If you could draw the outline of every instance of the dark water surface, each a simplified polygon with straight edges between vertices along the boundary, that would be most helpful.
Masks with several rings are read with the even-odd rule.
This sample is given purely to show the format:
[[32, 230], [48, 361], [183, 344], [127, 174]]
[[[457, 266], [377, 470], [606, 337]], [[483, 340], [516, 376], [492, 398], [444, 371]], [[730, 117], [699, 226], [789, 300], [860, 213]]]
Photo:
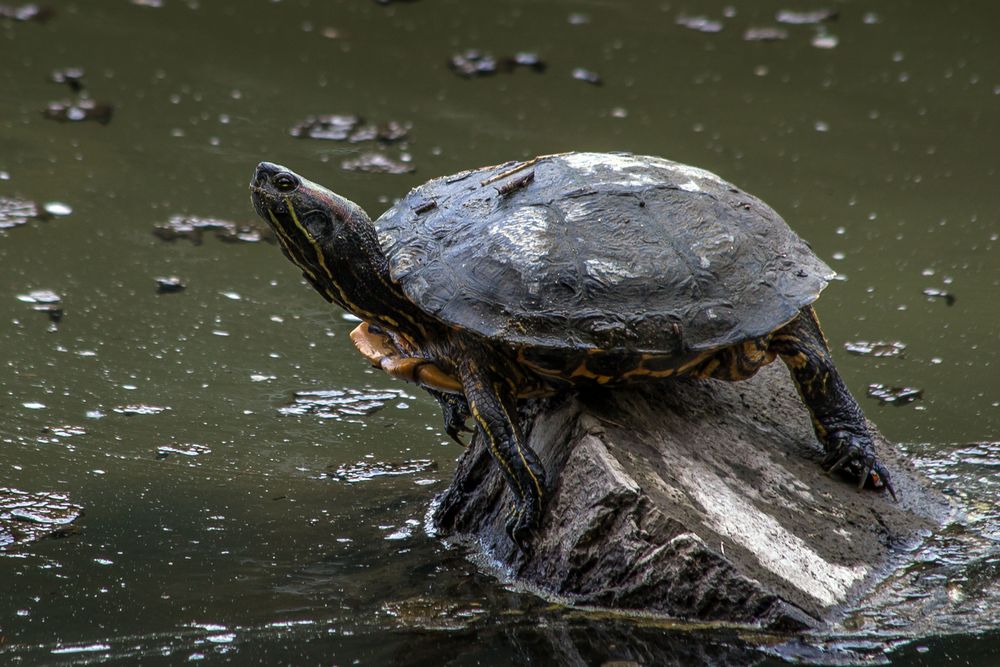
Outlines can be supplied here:
[[[943, 623], [927, 616], [885, 626], [859, 615], [865, 654], [897, 665], [1000, 664], [996, 601], [1000, 438], [1000, 309], [1000, 45], [995, 37], [1000, 8], [995, 2], [701, 2], [420, 0], [383, 6], [369, 0], [52, 2], [49, 22], [0, 20], [0, 197], [68, 206], [0, 233], [0, 487], [61, 495], [84, 509], [78, 533], [0, 550], [0, 661], [12, 664], [175, 664], [191, 660], [245, 664], [599, 664], [620, 659], [645, 664], [752, 664], [765, 637], [567, 611], [510, 589], [426, 535], [422, 525], [429, 500], [447, 482], [459, 449], [442, 434], [437, 407], [418, 391], [370, 371], [349, 345], [350, 322], [324, 304], [272, 244], [260, 242], [161, 240], [152, 231], [176, 215], [254, 223], [246, 186], [257, 160], [278, 161], [349, 196], [375, 215], [420, 181], [466, 168], [563, 150], [622, 150], [658, 155], [708, 168], [767, 200], [841, 275], [818, 305], [841, 369], [859, 398], [874, 384], [923, 390], [919, 399], [901, 406], [861, 398], [870, 417], [967, 508], [969, 526], [986, 537], [974, 553], [948, 551], [935, 595], [966, 610]], [[409, 138], [394, 144], [294, 138], [289, 129], [316, 114], [358, 114], [371, 123], [409, 124]], [[501, 58], [532, 50], [549, 66], [465, 80], [448, 70], [448, 58], [471, 47]], [[49, 76], [70, 67], [83, 68], [84, 94], [114, 107], [110, 119], [62, 122], [42, 116], [49, 103], [77, 99], [73, 89]], [[416, 170], [404, 175], [347, 172], [340, 165], [373, 150]], [[282, 414], [297, 391], [341, 390], [324, 413]], [[778, 24], [777, 10], [839, 10], [839, 19], [817, 25]], [[861, 342], [902, 342], [902, 356], [853, 355], [843, 345]], [[750, 27], [781, 27], [786, 38], [770, 43], [743, 39]], [[721, 23], [721, 31], [706, 33], [677, 23], [698, 16]], [[156, 277], [181, 277], [185, 291], [158, 294]], [[576, 67], [599, 74], [602, 86], [573, 78]]]

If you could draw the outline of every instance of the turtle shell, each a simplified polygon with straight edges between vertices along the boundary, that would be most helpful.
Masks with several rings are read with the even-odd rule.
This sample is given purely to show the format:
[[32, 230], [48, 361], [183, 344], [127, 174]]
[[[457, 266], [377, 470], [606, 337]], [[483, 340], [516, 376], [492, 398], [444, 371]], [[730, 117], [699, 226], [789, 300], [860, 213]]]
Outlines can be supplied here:
[[624, 350], [676, 355], [719, 348], [764, 335], [793, 319], [802, 307], [814, 301], [834, 274], [769, 206], [708, 171], [659, 158], [615, 153], [565, 153], [475, 170], [435, 179], [413, 190], [375, 222], [392, 276], [416, 305], [445, 323], [505, 345], [578, 350]]

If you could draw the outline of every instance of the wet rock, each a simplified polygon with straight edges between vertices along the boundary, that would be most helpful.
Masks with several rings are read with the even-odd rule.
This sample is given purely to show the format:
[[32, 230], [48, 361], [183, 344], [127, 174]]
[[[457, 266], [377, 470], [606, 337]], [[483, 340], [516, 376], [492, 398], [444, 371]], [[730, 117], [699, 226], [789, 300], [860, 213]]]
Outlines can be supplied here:
[[407, 397], [406, 393], [397, 389], [377, 390], [360, 390], [347, 388], [343, 389], [298, 391], [294, 393], [291, 403], [277, 410], [282, 415], [313, 415], [322, 419], [343, 420], [353, 417], [369, 415], [385, 407], [387, 402], [401, 400]]
[[723, 25], [721, 21], [714, 20], [704, 16], [695, 16], [679, 15], [676, 20], [677, 24], [690, 29], [708, 33], [715, 33], [719, 32], [723, 29]]
[[784, 40], [788, 38], [788, 32], [782, 28], [772, 27], [751, 27], [744, 32], [743, 39], [746, 41], [762, 41], [767, 42]]
[[178, 215], [170, 218], [167, 223], [155, 226], [152, 234], [165, 241], [172, 241], [182, 238], [189, 239], [194, 245], [200, 245], [203, 241], [203, 235], [207, 232], [212, 232], [219, 240], [227, 242], [257, 242], [264, 241], [270, 243], [275, 243], [273, 231], [265, 224], [254, 221], [239, 224], [229, 221], [220, 219]]
[[453, 55], [448, 62], [449, 69], [458, 75], [467, 78], [471, 78], [496, 74], [498, 70], [497, 61], [491, 54], [481, 52], [475, 49], [470, 49]]
[[383, 605], [383, 612], [393, 619], [401, 628], [445, 631], [453, 631], [466, 629], [482, 619], [489, 612], [478, 602], [456, 602], [426, 597], [416, 597], [403, 600], [388, 602]]
[[366, 124], [360, 116], [348, 114], [309, 116], [290, 130], [290, 134], [294, 137], [341, 141], [356, 143], [366, 141], [396, 142], [407, 138], [412, 125], [391, 120], [381, 124]]
[[903, 357], [906, 348], [906, 344], [896, 341], [877, 341], [873, 342], [863, 341], [856, 341], [844, 343], [845, 350], [854, 354], [877, 357]]
[[56, 330], [64, 315], [62, 304], [61, 296], [50, 290], [35, 290], [25, 294], [17, 295], [17, 300], [27, 303], [32, 304], [32, 311], [47, 313], [50, 323], [49, 331]]
[[0, 4], [0, 20], [11, 20], [23, 22], [27, 21], [46, 22], [55, 16], [55, 11], [51, 8], [31, 3], [28, 4], [18, 5]]
[[29, 492], [8, 487], [0, 487], [0, 552], [44, 538], [64, 536], [72, 532], [70, 524], [78, 518], [82, 512], [82, 507], [70, 502], [68, 495], [52, 492]]
[[409, 163], [395, 160], [381, 153], [367, 152], [359, 155], [358, 157], [342, 161], [341, 168], [346, 171], [382, 174], [403, 174], [412, 172], [416, 169]]
[[955, 304], [956, 300], [956, 296], [952, 293], [936, 288], [926, 288], [921, 292], [928, 297], [943, 299], [948, 307]]
[[776, 20], [781, 23], [796, 25], [818, 24], [835, 20], [839, 17], [839, 11], [828, 9], [819, 9], [807, 11], [781, 10], [776, 13]]
[[603, 84], [602, 77], [596, 72], [583, 68], [576, 68], [572, 70], [571, 75], [573, 79], [585, 82], [590, 84], [599, 86]]
[[437, 469], [437, 463], [427, 459], [413, 459], [397, 463], [374, 461], [360, 461], [353, 464], [343, 464], [330, 471], [327, 476], [344, 482], [353, 483], [368, 481], [379, 477], [413, 475]]
[[886, 386], [882, 384], [874, 383], [869, 385], [867, 392], [868, 397], [877, 399], [883, 405], [887, 404], [899, 406], [908, 404], [922, 397], [923, 393], [922, 389], [907, 387]]
[[176, 276], [171, 276], [167, 277], [157, 277], [154, 279], [157, 285], [157, 293], [164, 294], [171, 293], [175, 293], [185, 290], [186, 286], [182, 279]]
[[479, 438], [461, 457], [453, 484], [436, 499], [429, 519], [441, 535], [505, 565], [504, 578], [568, 603], [660, 613], [692, 620], [742, 623], [786, 631], [822, 625], [900, 567], [901, 549], [913, 547], [952, 513], [948, 504], [927, 486], [902, 456], [875, 432], [879, 457], [891, 472], [900, 500], [895, 504], [886, 494], [857, 492], [850, 484], [825, 474], [809, 416], [784, 367], [774, 363], [742, 383], [676, 380], [666, 390], [654, 387], [588, 392], [551, 400], [522, 415], [528, 440], [548, 473], [548, 497], [529, 551], [519, 552], [503, 530], [511, 499], [498, 467]]
[[42, 113], [45, 118], [61, 122], [79, 122], [92, 120], [104, 125], [109, 123], [113, 114], [113, 105], [97, 102], [88, 98], [71, 101], [58, 101], [50, 102], [48, 106]]
[[55, 70], [50, 74], [50, 81], [68, 85], [73, 92], [77, 93], [81, 92], [83, 88], [82, 81], [84, 74], [83, 68], [75, 67], [71, 67]]

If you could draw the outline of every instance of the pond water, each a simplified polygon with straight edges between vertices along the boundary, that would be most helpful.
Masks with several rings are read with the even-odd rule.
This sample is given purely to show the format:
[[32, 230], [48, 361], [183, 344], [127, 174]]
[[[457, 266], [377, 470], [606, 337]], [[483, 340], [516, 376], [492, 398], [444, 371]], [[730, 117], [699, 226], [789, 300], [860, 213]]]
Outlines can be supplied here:
[[[633, 664], [749, 664], [771, 660], [754, 647], [768, 641], [745, 633], [565, 610], [510, 588], [424, 533], [427, 504], [446, 484], [460, 450], [444, 436], [437, 406], [419, 391], [368, 370], [346, 337], [355, 324], [325, 305], [272, 244], [258, 238], [246, 185], [258, 160], [278, 161], [352, 198], [375, 215], [423, 180], [476, 166], [566, 150], [621, 150], [658, 155], [710, 169], [768, 201], [840, 274], [817, 306], [842, 372], [871, 418], [968, 510], [970, 526], [985, 537], [983, 550], [951, 570], [949, 582], [996, 589], [996, 557], [1000, 405], [997, 290], [1000, 285], [1000, 46], [994, 36], [1000, 6], [987, 0], [794, 2], [495, 1], [119, 0], [97, 3], [52, 0], [33, 20], [0, 19], [0, 389], [0, 487], [55, 498], [54, 522], [83, 509], [66, 538], [8, 544], [0, 533], [0, 657], [6, 664], [174, 664], [191, 660], [245, 664]], [[980, 611], [952, 624], [918, 623], [863, 635], [867, 658], [899, 665], [996, 664], [1000, 650], [995, 592]], [[353, 141], [291, 136], [306, 118], [328, 114], [361, 116]], [[496, 57], [498, 73], [461, 78], [448, 61], [470, 48]], [[897, 404], [864, 397], [874, 384], [919, 390]], [[403, 174], [357, 172], [357, 159], [378, 152]], [[503, 64], [518, 52], [535, 53], [542, 66]], [[406, 137], [390, 142], [371, 137], [366, 122]], [[787, 13], [823, 9], [837, 11], [836, 19]], [[200, 235], [177, 228], [182, 221], [208, 227]]]

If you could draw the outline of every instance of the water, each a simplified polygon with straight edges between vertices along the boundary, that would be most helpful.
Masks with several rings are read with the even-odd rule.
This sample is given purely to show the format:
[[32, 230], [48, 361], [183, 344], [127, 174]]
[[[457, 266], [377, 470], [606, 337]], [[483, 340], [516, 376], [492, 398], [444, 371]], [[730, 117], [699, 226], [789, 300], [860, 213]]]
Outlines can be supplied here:
[[[354, 199], [374, 215], [425, 179], [470, 167], [565, 150], [625, 150], [663, 156], [712, 170], [767, 200], [841, 275], [818, 304], [842, 372], [858, 397], [872, 384], [922, 389], [921, 398], [900, 407], [862, 398], [869, 416], [972, 507], [977, 528], [996, 537], [996, 447], [968, 455], [969, 443], [1000, 440], [996, 290], [1000, 277], [1000, 200], [997, 195], [1000, 50], [992, 34], [1000, 9], [991, 2], [828, 3], [841, 17], [819, 25], [777, 24], [774, 14], [798, 3], [472, 2], [425, 0], [410, 3], [269, 1], [129, 3], [58, 2], [48, 23], [0, 21], [0, 194], [57, 212], [0, 232], [0, 401], [0, 487], [62, 495], [83, 508], [79, 535], [43, 540], [0, 556], [0, 656], [16, 664], [174, 664], [188, 660], [258, 664], [504, 664], [527, 661], [590, 665], [625, 658], [643, 663], [756, 662], [761, 637], [560, 610], [505, 586], [422, 532], [428, 500], [445, 485], [459, 451], [442, 433], [437, 407], [422, 394], [367, 369], [346, 338], [354, 324], [326, 306], [267, 241], [227, 243], [206, 231], [201, 244], [153, 236], [175, 216], [217, 218], [239, 226], [255, 222], [245, 187], [257, 160], [278, 161]], [[971, 621], [954, 636], [918, 639], [888, 654], [894, 665], [989, 664], [1000, 650], [997, 631], [979, 633]], [[291, 137], [290, 128], [318, 114], [359, 114], [370, 122], [411, 124], [403, 144], [349, 143]], [[448, 70], [449, 57], [470, 47], [501, 58], [532, 50], [548, 65], [543, 74], [526, 67], [466, 80]], [[89, 99], [114, 106], [110, 118], [61, 123], [42, 116], [51, 102], [80, 102], [68, 84], [49, 81], [52, 71], [77, 67]], [[383, 403], [377, 410], [286, 413], [297, 392], [334, 391]], [[343, 171], [340, 165], [375, 149], [416, 171], [401, 176]], [[842, 346], [857, 341], [902, 342], [904, 354], [884, 357], [849, 354]], [[60, 318], [19, 298], [40, 289], [57, 295]], [[782, 27], [788, 38], [776, 42], [745, 41], [745, 28]], [[157, 293], [157, 277], [180, 277], [184, 291]], [[578, 67], [600, 75], [600, 86], [573, 77]]]

